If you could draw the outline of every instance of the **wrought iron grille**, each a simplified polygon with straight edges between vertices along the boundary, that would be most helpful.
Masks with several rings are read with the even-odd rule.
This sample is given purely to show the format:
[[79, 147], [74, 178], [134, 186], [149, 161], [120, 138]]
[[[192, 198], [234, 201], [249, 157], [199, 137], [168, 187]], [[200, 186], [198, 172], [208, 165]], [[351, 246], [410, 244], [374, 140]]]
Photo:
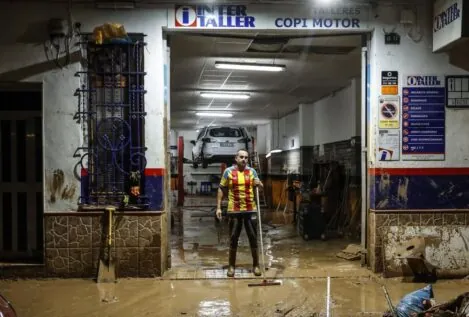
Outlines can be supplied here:
[[144, 138], [144, 127], [146, 113], [144, 107], [144, 96], [146, 92], [144, 88], [144, 52], [145, 44], [143, 34], [129, 34], [130, 41], [126, 43], [114, 43], [98, 44], [94, 43], [90, 35], [85, 35], [84, 40], [81, 44], [86, 63], [83, 68], [78, 74], [82, 79], [82, 87], [76, 91], [79, 97], [78, 110], [76, 117], [84, 129], [85, 147], [80, 149], [85, 152], [81, 157], [80, 163], [86, 175], [82, 179], [82, 191], [79, 204], [82, 208], [107, 205], [144, 209], [148, 207], [148, 200], [145, 194], [144, 181], [144, 170], [146, 166]]

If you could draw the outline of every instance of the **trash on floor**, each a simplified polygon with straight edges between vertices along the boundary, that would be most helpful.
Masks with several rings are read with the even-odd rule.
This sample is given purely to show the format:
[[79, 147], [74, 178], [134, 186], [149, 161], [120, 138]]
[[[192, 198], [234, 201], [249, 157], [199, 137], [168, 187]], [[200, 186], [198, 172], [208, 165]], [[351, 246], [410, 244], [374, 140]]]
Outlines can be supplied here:
[[394, 309], [394, 312], [387, 311], [383, 316], [386, 317], [390, 316], [397, 317], [414, 317], [432, 307], [434, 302], [433, 300], [434, 296], [432, 285], [428, 285], [423, 288], [419, 289], [408, 294], [403, 297]]
[[465, 292], [454, 299], [442, 304], [437, 305], [432, 307], [424, 312], [418, 314], [417, 317], [462, 317], [469, 316], [469, 292]]
[[361, 257], [361, 248], [359, 245], [349, 244], [345, 249], [336, 254], [337, 257], [352, 261], [359, 260]]

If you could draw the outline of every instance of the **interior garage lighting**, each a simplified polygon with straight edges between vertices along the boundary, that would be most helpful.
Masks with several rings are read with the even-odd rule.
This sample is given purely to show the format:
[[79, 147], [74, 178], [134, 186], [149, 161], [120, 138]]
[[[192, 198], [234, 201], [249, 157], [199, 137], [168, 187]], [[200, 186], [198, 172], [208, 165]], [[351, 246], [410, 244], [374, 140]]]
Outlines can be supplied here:
[[208, 117], [232, 117], [233, 115], [232, 113], [222, 112], [197, 112], [196, 114], [197, 116]]
[[260, 71], [277, 72], [283, 71], [286, 69], [285, 65], [262, 64], [250, 63], [236, 63], [220, 62], [216, 62], [215, 64], [215, 68], [220, 69], [244, 70]]
[[247, 94], [242, 94], [228, 93], [208, 92], [202, 92], [200, 95], [205, 98], [227, 99], [249, 99], [251, 95]]

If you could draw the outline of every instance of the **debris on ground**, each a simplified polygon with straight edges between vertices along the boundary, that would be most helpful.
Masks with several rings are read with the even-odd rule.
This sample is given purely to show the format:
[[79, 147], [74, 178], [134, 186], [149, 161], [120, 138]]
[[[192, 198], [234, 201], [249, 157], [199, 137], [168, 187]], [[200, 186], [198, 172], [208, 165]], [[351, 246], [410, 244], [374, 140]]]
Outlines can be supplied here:
[[[465, 317], [469, 316], [469, 292], [463, 293], [451, 300], [441, 304], [436, 305], [433, 292], [432, 285], [428, 285], [423, 288], [410, 293], [403, 297], [397, 306], [387, 311], [383, 314], [383, 317]], [[394, 308], [394, 314], [390, 311]]]
[[336, 254], [337, 257], [348, 260], [352, 261], [359, 260], [361, 257], [361, 247], [358, 245], [353, 244], [349, 244], [345, 249]]
[[434, 306], [424, 312], [418, 314], [416, 317], [464, 317], [469, 316], [469, 292], [465, 292], [454, 299], [442, 304]]
[[395, 313], [388, 311], [383, 314], [383, 317], [414, 317], [432, 307], [434, 295], [432, 285], [427, 285], [425, 287], [409, 293], [402, 298], [398, 304], [394, 309]]

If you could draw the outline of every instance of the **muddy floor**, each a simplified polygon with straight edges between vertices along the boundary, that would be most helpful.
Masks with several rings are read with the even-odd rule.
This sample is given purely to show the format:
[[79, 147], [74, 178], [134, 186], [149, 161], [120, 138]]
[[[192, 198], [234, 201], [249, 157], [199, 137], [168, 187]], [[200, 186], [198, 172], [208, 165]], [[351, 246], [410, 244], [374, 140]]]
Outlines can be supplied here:
[[[0, 289], [14, 304], [19, 316], [55, 317], [70, 316], [249, 316], [287, 316], [292, 317], [325, 315], [326, 301], [326, 278], [313, 278], [311, 279], [291, 279], [283, 280], [283, 285], [266, 287], [248, 287], [249, 280], [161, 280], [143, 279], [120, 280], [117, 284], [103, 284], [99, 285], [92, 281], [84, 280], [38, 280], [0, 281]], [[380, 284], [385, 283], [394, 302], [406, 293], [423, 286], [422, 284], [403, 283], [399, 280], [384, 280], [365, 278], [346, 277], [331, 279], [331, 316], [380, 316], [386, 308], [386, 302]], [[445, 301], [469, 289], [469, 283], [465, 281], [441, 281], [433, 285], [437, 302]]]
[[[185, 208], [174, 210], [174, 223], [171, 242], [172, 268], [160, 279], [121, 279], [115, 284], [97, 284], [91, 280], [34, 280], [0, 281], [0, 292], [10, 299], [21, 317], [104, 316], [284, 316], [292, 317], [326, 316], [326, 277], [331, 276], [331, 316], [380, 316], [387, 307], [382, 285], [386, 285], [389, 293], [395, 303], [405, 294], [425, 285], [405, 282], [401, 279], [383, 279], [361, 266], [359, 261], [349, 261], [336, 257], [337, 253], [349, 244], [358, 242], [330, 237], [327, 241], [316, 240], [304, 241], [296, 233], [291, 214], [268, 212], [262, 217], [267, 270], [266, 277], [282, 281], [282, 286], [248, 287], [249, 283], [262, 281], [254, 278], [251, 272], [252, 261], [246, 236], [243, 231], [240, 241], [235, 279], [226, 279], [226, 269], [228, 249], [228, 230], [226, 222], [217, 222], [213, 217], [213, 201], [190, 201]], [[434, 285], [436, 301], [443, 302], [469, 290], [469, 281], [463, 280], [439, 281]]]

